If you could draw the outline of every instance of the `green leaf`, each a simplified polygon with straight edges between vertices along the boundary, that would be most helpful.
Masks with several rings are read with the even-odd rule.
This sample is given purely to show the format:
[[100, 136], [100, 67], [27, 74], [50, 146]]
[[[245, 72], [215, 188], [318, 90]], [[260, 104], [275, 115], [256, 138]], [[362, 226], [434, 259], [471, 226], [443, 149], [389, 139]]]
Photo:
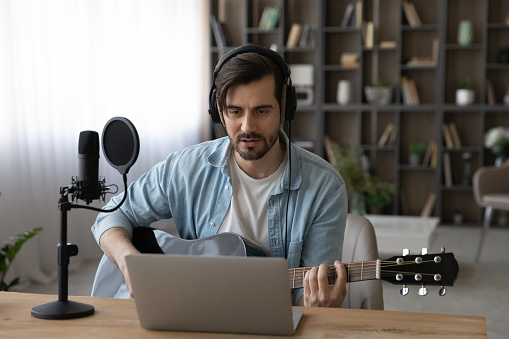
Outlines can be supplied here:
[[6, 252], [8, 260], [12, 262], [14, 258], [21, 248], [24, 243], [28, 240], [36, 235], [42, 231], [42, 228], [34, 228], [34, 229], [19, 235], [14, 239], [15, 243], [11, 246], [9, 246]]
[[4, 280], [8, 270], [12, 262], [24, 243], [31, 238], [39, 233], [44, 229], [38, 227], [12, 238], [0, 251], [0, 291], [7, 291], [13, 286], [19, 284], [19, 277], [14, 278], [8, 285]]

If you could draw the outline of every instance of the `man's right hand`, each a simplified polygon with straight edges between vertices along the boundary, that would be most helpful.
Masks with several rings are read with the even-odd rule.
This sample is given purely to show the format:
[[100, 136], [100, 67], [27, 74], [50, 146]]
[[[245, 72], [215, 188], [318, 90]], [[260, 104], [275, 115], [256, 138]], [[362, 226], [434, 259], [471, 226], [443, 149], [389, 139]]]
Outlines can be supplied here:
[[100, 245], [103, 251], [110, 261], [117, 265], [123, 274], [125, 279], [126, 285], [130, 294], [131, 298], [134, 298], [133, 294], [127, 266], [125, 258], [128, 254], [135, 254], [139, 252], [132, 243], [132, 236], [129, 231], [121, 227], [115, 227], [109, 229], [103, 233], [100, 239]]

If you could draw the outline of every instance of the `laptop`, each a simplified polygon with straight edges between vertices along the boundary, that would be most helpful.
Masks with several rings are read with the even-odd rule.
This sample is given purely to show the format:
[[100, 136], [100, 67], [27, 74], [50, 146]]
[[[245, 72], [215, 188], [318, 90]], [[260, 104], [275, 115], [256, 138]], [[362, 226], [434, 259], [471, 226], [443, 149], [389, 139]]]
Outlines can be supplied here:
[[160, 330], [210, 332], [276, 335], [290, 335], [295, 332], [303, 312], [301, 308], [292, 308], [287, 261], [282, 258], [217, 256], [211, 257], [187, 255], [135, 254], [126, 256], [127, 265], [140, 324], [145, 329]]

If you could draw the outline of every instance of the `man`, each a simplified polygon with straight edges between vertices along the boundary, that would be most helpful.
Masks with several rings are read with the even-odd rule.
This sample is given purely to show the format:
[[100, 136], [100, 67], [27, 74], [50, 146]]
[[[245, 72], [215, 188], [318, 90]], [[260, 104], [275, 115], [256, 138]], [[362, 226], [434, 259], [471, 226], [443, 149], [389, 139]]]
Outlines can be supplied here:
[[[186, 239], [198, 239], [224, 232], [235, 232], [264, 251], [267, 255], [281, 257], [286, 256], [290, 267], [314, 267], [306, 275], [303, 288], [292, 291], [294, 305], [340, 307], [346, 295], [346, 271], [340, 261], [347, 211], [347, 197], [344, 181], [337, 172], [323, 159], [290, 143], [280, 126], [295, 112], [292, 103], [296, 101], [286, 63], [277, 53], [251, 44], [230, 52], [221, 59], [214, 73], [215, 82], [211, 94], [211, 114], [215, 121], [222, 121], [229, 136], [200, 144], [172, 154], [128, 187], [126, 203], [112, 214], [100, 214], [92, 228], [93, 233], [104, 252], [123, 272], [127, 286], [132, 295], [125, 259], [125, 255], [138, 252], [131, 242], [132, 227], [147, 226], [156, 220], [173, 218], [180, 237]], [[339, 275], [335, 284], [330, 287], [327, 278], [328, 266], [334, 264]], [[112, 206], [120, 202], [120, 197], [113, 197], [108, 206]]]

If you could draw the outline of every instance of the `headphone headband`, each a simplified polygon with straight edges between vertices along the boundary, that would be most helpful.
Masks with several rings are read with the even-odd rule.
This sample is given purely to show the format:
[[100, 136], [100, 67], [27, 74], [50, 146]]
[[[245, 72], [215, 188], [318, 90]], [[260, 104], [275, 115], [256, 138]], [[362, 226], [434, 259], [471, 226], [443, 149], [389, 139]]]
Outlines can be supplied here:
[[217, 106], [216, 93], [216, 87], [215, 82], [220, 71], [225, 63], [234, 57], [241, 54], [248, 53], [255, 53], [266, 57], [275, 63], [277, 67], [281, 70], [285, 83], [282, 87], [286, 87], [286, 91], [282, 94], [281, 111], [282, 117], [281, 122], [293, 120], [297, 104], [295, 89], [292, 84], [290, 76], [291, 72], [288, 65], [280, 54], [270, 49], [252, 44], [248, 44], [229, 51], [220, 59], [215, 68], [213, 74], [213, 84], [209, 96], [209, 113], [213, 121], [217, 124], [222, 124], [221, 114]]
[[288, 65], [282, 57], [282, 56], [273, 50], [256, 45], [250, 44], [233, 49], [226, 53], [219, 61], [214, 70], [213, 76], [215, 81], [219, 72], [225, 63], [235, 56], [246, 53], [255, 53], [266, 57], [273, 61], [283, 73], [283, 77], [289, 79], [291, 73], [290, 69]]

